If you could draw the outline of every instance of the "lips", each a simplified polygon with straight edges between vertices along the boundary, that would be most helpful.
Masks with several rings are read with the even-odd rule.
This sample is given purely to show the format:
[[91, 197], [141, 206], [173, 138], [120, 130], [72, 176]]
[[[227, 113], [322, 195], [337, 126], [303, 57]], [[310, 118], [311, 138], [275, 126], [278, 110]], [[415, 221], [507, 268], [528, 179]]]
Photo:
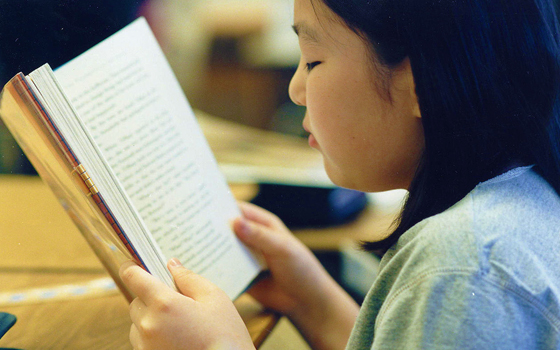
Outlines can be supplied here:
[[308, 143], [310, 147], [317, 148], [318, 144], [317, 140], [316, 139], [313, 134], [309, 131], [309, 128], [305, 125], [303, 125], [303, 129], [308, 133], [309, 133], [308, 139]]
[[308, 143], [310, 147], [317, 148], [318, 144], [318, 143], [313, 134], [310, 134], [308, 138]]
[[309, 126], [307, 124], [307, 115], [306, 115], [303, 122], [303, 128], [308, 134], [309, 132], [308, 140], [308, 144], [311, 146], [309, 147], [317, 148], [318, 144], [317, 140], [315, 138], [310, 130]]

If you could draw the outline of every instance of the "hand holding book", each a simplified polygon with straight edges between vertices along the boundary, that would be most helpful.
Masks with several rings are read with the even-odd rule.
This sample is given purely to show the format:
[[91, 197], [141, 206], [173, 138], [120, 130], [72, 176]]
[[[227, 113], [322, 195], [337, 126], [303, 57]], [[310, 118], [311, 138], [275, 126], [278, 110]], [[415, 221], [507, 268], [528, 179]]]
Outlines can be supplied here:
[[133, 263], [123, 265], [120, 273], [123, 280], [138, 297], [130, 304], [130, 313], [133, 323], [130, 333], [130, 341], [135, 349], [184, 349], [187, 343], [191, 349], [208, 349], [215, 346], [223, 345], [228, 349], [255, 349], [251, 338], [242, 320], [234, 306], [225, 293], [208, 280], [188, 270], [180, 264], [178, 260], [172, 259], [167, 263], [178, 289], [177, 293]]

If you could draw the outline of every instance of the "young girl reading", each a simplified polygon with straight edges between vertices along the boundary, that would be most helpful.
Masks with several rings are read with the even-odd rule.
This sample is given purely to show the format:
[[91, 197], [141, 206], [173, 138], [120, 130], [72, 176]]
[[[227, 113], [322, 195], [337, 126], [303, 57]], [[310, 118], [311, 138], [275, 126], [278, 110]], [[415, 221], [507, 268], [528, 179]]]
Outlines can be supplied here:
[[[556, 17], [550, 0], [295, 0], [294, 25], [303, 54], [289, 90], [294, 103], [308, 107], [303, 126], [310, 134], [308, 144], [322, 153], [328, 175], [336, 185], [364, 191], [381, 191], [403, 187], [410, 192], [394, 231], [386, 237], [374, 237], [364, 248], [384, 252], [378, 275], [361, 308], [330, 278], [308, 249], [295, 239], [275, 215], [242, 202], [243, 215], [233, 225], [241, 240], [264, 255], [271, 275], [249, 291], [263, 304], [288, 316], [315, 349], [461, 349], [560, 349], [560, 39]], [[133, 263], [123, 265], [121, 272], [124, 281], [138, 296], [129, 309], [133, 323], [129, 337], [135, 349], [204, 349], [219, 343], [238, 349], [253, 349], [248, 333], [231, 302], [215, 286], [171, 260], [169, 264], [180, 294], [168, 288]]]

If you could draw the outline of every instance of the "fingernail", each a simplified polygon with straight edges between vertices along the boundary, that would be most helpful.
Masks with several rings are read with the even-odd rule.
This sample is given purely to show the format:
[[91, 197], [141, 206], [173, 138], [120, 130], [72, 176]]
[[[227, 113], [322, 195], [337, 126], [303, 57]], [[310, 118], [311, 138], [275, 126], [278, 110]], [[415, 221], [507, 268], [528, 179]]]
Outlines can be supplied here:
[[241, 233], [246, 235], [251, 233], [251, 229], [249, 224], [248, 223], [246, 219], [242, 218], [240, 221], [240, 229]]
[[182, 267], [182, 265], [180, 261], [176, 258], [173, 258], [169, 260], [169, 266], [172, 267]]

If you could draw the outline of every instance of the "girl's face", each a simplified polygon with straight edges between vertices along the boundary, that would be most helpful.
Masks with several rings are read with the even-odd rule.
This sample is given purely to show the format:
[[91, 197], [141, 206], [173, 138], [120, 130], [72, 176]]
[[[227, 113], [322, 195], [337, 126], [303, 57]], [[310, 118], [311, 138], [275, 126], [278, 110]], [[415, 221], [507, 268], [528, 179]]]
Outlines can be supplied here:
[[371, 53], [365, 42], [325, 5], [318, 0], [295, 0], [294, 23], [302, 54], [299, 66], [290, 84], [290, 97], [296, 104], [306, 106], [307, 110], [303, 125], [310, 134], [308, 143], [322, 153], [326, 170], [332, 181], [339, 186], [370, 192], [402, 188], [408, 188], [416, 170], [424, 145], [423, 131], [409, 61], [405, 60], [400, 66], [392, 70], [388, 86], [390, 95], [385, 90], [375, 69]]

